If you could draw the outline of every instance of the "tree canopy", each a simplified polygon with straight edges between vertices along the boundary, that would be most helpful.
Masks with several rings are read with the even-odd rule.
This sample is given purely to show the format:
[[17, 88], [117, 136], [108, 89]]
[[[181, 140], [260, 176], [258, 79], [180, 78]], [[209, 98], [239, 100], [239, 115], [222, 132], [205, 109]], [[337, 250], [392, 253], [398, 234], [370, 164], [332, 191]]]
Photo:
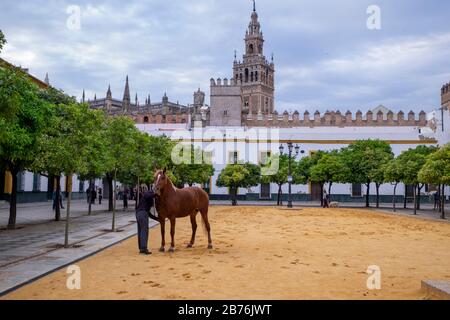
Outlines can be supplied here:
[[244, 164], [230, 164], [225, 167], [220, 174], [216, 183], [217, 187], [228, 187], [232, 196], [232, 204], [235, 205], [237, 204], [237, 193], [239, 188], [248, 188], [256, 186], [260, 183], [261, 175], [261, 170], [259, 166], [249, 163]]
[[450, 185], [450, 144], [448, 144], [443, 147], [432, 154], [428, 157], [418, 174], [418, 180], [422, 182], [430, 183], [435, 184]]
[[366, 197], [366, 206], [369, 207], [370, 184], [373, 182], [377, 184], [377, 190], [379, 185], [384, 182], [384, 177], [383, 166], [393, 159], [393, 154], [391, 146], [387, 142], [379, 140], [368, 140], [360, 140], [351, 144], [347, 147], [342, 149], [342, 154], [344, 163], [349, 169], [346, 181], [352, 183], [358, 183], [365, 184], [367, 188]]
[[46, 125], [46, 120], [51, 108], [50, 104], [39, 98], [38, 89], [36, 85], [32, 83], [26, 75], [18, 69], [5, 67], [0, 69], [0, 166], [10, 171], [13, 177], [11, 200], [10, 201], [10, 217], [8, 227], [15, 228], [16, 216], [16, 211], [17, 173], [24, 170], [28, 169], [35, 159], [37, 152], [37, 141]]
[[329, 193], [331, 193], [331, 184], [336, 183], [345, 182], [349, 174], [348, 168], [342, 159], [341, 153], [337, 151], [330, 151], [332, 152], [325, 153], [319, 158], [316, 164], [311, 167], [310, 172], [310, 179], [312, 182], [327, 183], [329, 184]]
[[6, 43], [6, 40], [4, 35], [2, 31], [0, 29], [0, 52], [1, 52], [3, 48]]
[[189, 163], [182, 163], [177, 165], [173, 165], [171, 170], [174, 175], [176, 182], [176, 184], [182, 187], [186, 184], [190, 186], [197, 183], [200, 184], [205, 184], [209, 182], [212, 175], [214, 175], [214, 167], [209, 163], [205, 162], [205, 154], [200, 148], [196, 148], [192, 145], [190, 149], [190, 159]]

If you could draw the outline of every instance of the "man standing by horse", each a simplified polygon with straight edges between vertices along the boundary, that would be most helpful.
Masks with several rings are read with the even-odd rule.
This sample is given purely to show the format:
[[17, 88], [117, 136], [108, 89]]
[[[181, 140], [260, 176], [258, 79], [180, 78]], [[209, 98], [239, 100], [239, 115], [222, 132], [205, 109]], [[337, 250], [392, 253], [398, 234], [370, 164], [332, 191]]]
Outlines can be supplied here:
[[136, 215], [138, 230], [138, 243], [140, 254], [148, 255], [152, 253], [148, 249], [149, 227], [149, 221], [150, 211], [154, 204], [155, 194], [151, 191], [148, 190], [144, 185], [142, 195], [136, 210]]

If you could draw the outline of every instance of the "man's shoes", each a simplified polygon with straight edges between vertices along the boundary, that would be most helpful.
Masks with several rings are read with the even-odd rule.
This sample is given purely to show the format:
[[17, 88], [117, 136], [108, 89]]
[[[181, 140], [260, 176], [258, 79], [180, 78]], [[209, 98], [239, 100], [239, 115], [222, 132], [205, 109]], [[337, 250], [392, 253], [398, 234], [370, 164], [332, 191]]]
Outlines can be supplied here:
[[147, 255], [151, 255], [152, 253], [148, 250], [140, 250], [140, 254]]

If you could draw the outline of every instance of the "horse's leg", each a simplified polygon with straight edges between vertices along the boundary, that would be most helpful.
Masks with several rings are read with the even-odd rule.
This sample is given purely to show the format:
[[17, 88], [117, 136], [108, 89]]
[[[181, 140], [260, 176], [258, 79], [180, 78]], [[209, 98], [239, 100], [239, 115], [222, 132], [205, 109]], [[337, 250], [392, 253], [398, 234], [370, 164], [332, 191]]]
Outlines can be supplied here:
[[208, 208], [201, 210], [201, 212], [202, 218], [205, 225], [206, 229], [208, 233], [208, 249], [212, 249], [213, 247], [212, 245], [211, 230], [210, 224], [208, 218]]
[[159, 251], [161, 252], [165, 252], [165, 219], [161, 219], [160, 221], [161, 233], [161, 247]]
[[196, 218], [197, 212], [193, 212], [190, 217], [191, 221], [192, 231], [192, 235], [191, 240], [187, 247], [188, 248], [192, 248], [195, 242], [195, 239], [197, 227]]
[[176, 218], [172, 218], [171, 220], [170, 218], [171, 228], [171, 232], [170, 230], [171, 236], [171, 248], [170, 246], [169, 252], [172, 252], [172, 254], [175, 250], [175, 241], [174, 243], [175, 230]]

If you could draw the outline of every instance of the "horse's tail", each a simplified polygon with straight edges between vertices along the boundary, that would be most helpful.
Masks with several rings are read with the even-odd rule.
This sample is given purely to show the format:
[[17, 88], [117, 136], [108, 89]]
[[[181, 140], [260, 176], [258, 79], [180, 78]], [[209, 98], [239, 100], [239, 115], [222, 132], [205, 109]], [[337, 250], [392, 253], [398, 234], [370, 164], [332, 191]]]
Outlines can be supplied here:
[[207, 230], [206, 225], [205, 218], [203, 214], [201, 214], [201, 218], [202, 224], [203, 233], [206, 237], [208, 233]]

